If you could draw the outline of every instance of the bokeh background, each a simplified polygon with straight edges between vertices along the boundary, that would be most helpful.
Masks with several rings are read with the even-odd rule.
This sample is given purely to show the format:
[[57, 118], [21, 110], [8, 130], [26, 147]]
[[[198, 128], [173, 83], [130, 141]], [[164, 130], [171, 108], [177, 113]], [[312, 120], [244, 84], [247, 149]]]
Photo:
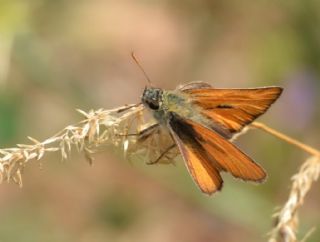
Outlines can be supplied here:
[[[0, 147], [10, 147], [18, 143], [26, 143], [28, 135], [43, 140], [62, 128], [81, 119], [74, 109], [79, 108], [84, 110], [116, 107], [125, 104], [138, 102], [146, 81], [129, 56], [133, 49], [155, 85], [167, 89], [173, 89], [179, 84], [195, 80], [204, 80], [217, 87], [248, 87], [278, 85], [285, 88], [284, 96], [259, 120], [316, 147], [320, 147], [319, 135], [320, 51], [320, 2], [316, 0], [241, 1], [177, 0], [93, 0], [89, 1], [43, 0], [0, 0]], [[13, 184], [1, 184], [0, 189], [0, 241], [11, 242], [46, 241], [72, 242], [183, 241], [189, 242], [212, 241], [265, 241], [273, 223], [271, 215], [287, 200], [291, 177], [306, 158], [306, 154], [260, 131], [251, 131], [237, 141], [238, 145], [265, 167], [269, 175], [267, 182], [259, 186], [238, 181], [225, 174], [225, 186], [222, 192], [211, 197], [203, 195], [193, 183], [181, 161], [176, 166], [168, 165], [148, 166], [138, 160], [131, 164], [113, 147], [95, 156], [95, 163], [91, 168], [82, 156], [74, 152], [70, 160], [61, 163], [58, 154], [47, 156], [39, 170], [37, 163], [29, 165], [23, 175], [24, 185], [22, 189]], [[309, 195], [301, 212], [300, 238], [311, 228], [320, 225], [318, 182]], [[308, 241], [319, 241], [320, 233], [318, 228]]]

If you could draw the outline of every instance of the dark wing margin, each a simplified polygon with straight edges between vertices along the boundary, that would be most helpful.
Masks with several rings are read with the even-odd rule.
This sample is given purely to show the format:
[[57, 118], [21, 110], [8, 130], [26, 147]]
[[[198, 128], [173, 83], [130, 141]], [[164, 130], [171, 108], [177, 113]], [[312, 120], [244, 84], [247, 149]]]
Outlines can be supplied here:
[[189, 95], [191, 102], [201, 108], [201, 113], [208, 118], [213, 120], [232, 133], [237, 133], [245, 126], [251, 123], [255, 119], [267, 111], [270, 106], [276, 101], [282, 92], [282, 88], [278, 87], [267, 87], [247, 89], [225, 89], [207, 88], [199, 86], [201, 88], [193, 87], [191, 84], [191, 88], [182, 88], [181, 91]]
[[[219, 172], [222, 171], [226, 171], [230, 173], [235, 177], [247, 181], [262, 182], [266, 177], [266, 173], [261, 166], [256, 163], [248, 156], [227, 140], [215, 132], [191, 120], [182, 118], [177, 115], [172, 113], [169, 122], [170, 128], [173, 136], [188, 167], [190, 173], [203, 192], [211, 193], [221, 188], [222, 182]], [[207, 184], [210, 184], [209, 189], [206, 188]]]

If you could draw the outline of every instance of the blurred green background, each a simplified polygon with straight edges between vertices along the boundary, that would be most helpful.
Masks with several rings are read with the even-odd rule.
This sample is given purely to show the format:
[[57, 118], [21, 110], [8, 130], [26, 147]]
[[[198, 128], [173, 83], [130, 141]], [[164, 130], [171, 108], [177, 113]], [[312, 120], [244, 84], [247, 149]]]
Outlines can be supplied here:
[[[130, 58], [130, 53], [133, 49], [155, 85], [167, 89], [173, 89], [179, 84], [195, 80], [204, 80], [217, 87], [251, 87], [271, 85], [278, 85], [285, 88], [284, 96], [259, 120], [316, 147], [320, 147], [319, 135], [320, 47], [320, 2], [315, 0], [248, 1], [134, 0], [119, 1], [113, 0], [70, 1], [62, 0], [0, 0], [0, 147], [10, 147], [18, 143], [25, 143], [28, 135], [43, 140], [67, 125], [77, 122], [81, 118], [75, 111], [76, 107], [84, 110], [115, 107], [130, 103], [137, 103], [145, 84], [144, 78]], [[95, 156], [96, 160], [93, 167], [88, 166], [81, 155], [74, 153], [68, 163], [61, 163], [58, 154], [46, 157], [41, 170], [36, 163], [28, 166], [24, 173], [24, 186], [22, 190], [13, 184], [1, 184], [0, 189], [0, 242], [52, 241], [67, 242], [138, 241], [166, 242], [181, 241], [191, 242], [206, 241], [265, 241], [273, 223], [271, 216], [275, 211], [275, 207], [282, 205], [288, 197], [290, 178], [307, 157], [304, 153], [260, 131], [251, 131], [237, 141], [238, 145], [265, 167], [269, 175], [267, 182], [259, 186], [238, 181], [225, 174], [225, 186], [222, 192], [211, 197], [203, 195], [193, 183], [181, 161], [176, 167], [169, 165], [147, 166], [141, 162], [129, 163], [113, 148]], [[320, 225], [319, 202], [319, 193], [314, 191], [319, 184], [315, 184], [301, 212], [300, 238], [312, 227]], [[307, 241], [319, 241], [320, 232], [319, 228]]]

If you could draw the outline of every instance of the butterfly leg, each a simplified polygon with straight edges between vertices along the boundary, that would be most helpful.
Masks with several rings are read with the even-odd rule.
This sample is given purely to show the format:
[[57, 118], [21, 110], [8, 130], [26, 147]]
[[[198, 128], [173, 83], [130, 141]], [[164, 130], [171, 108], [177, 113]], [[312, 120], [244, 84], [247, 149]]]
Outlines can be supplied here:
[[140, 138], [138, 139], [145, 138], [145, 136], [149, 136], [152, 132], [154, 132], [159, 125], [159, 124], [155, 123], [157, 124], [154, 124], [142, 130], [137, 133], [123, 134], [116, 134], [119, 136], [137, 136]]
[[165, 149], [166, 150], [161, 153], [161, 154], [156, 160], [148, 162], [145, 164], [152, 165], [158, 163], [165, 155], [166, 154], [171, 150], [174, 148], [175, 148], [176, 144], [173, 144], [171, 145]]

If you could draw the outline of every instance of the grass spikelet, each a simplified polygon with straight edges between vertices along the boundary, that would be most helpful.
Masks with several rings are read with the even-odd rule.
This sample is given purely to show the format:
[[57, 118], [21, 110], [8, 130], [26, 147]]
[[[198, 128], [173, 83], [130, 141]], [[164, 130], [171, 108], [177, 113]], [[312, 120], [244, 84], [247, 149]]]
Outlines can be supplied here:
[[[128, 105], [109, 110], [100, 109], [87, 112], [80, 110], [76, 110], [85, 118], [77, 124], [67, 126], [58, 133], [47, 139], [40, 141], [32, 137], [28, 137], [30, 144], [18, 144], [13, 148], [0, 149], [0, 183], [13, 181], [22, 187], [22, 175], [24, 167], [31, 161], [37, 161], [41, 166], [41, 161], [47, 153], [59, 152], [63, 160], [68, 159], [69, 155], [73, 148], [83, 153], [87, 161], [92, 165], [93, 159], [93, 155], [98, 149], [108, 145], [114, 145], [123, 149], [125, 156], [138, 155], [144, 155], [146, 163], [152, 164], [156, 163], [172, 164], [174, 159], [179, 153], [170, 135], [166, 130], [159, 128], [151, 129], [156, 125], [153, 120], [146, 122], [144, 120], [144, 107], [140, 104]], [[294, 242], [298, 241], [297, 237], [298, 225], [298, 211], [302, 207], [307, 194], [313, 183], [319, 178], [320, 172], [320, 151], [294, 139], [259, 122], [254, 122], [237, 135], [233, 137], [232, 141], [252, 129], [260, 129], [310, 154], [310, 157], [303, 163], [298, 172], [292, 178], [292, 184], [288, 200], [275, 216], [276, 218], [276, 223], [270, 235], [269, 242], [275, 242], [279, 241], [290, 242]], [[310, 235], [311, 231], [303, 240]], [[148, 130], [153, 130], [149, 134]]]
[[313, 183], [318, 180], [320, 172], [320, 157], [316, 156], [312, 156], [307, 159], [302, 165], [299, 170], [299, 172], [292, 177], [292, 185], [290, 191], [289, 198], [285, 204], [277, 214], [275, 214], [276, 220], [276, 225], [272, 232], [270, 237], [269, 242], [281, 241], [290, 242], [294, 242], [298, 241], [296, 233], [298, 229], [298, 214], [299, 208], [303, 205], [305, 198]]
[[[275, 242], [279, 241], [288, 242], [298, 242], [297, 236], [299, 220], [298, 215], [299, 209], [303, 206], [305, 198], [313, 183], [318, 180], [320, 172], [320, 151], [294, 139], [259, 122], [255, 122], [251, 124], [251, 128], [257, 128], [262, 130], [310, 154], [310, 156], [301, 166], [297, 174], [292, 176], [292, 183], [288, 200], [280, 210], [273, 216], [277, 219], [274, 227], [270, 234], [269, 242]], [[308, 233], [301, 241], [305, 241], [306, 239], [312, 233]]]
[[[85, 112], [81, 110], [76, 110], [86, 118], [77, 124], [68, 126], [53, 136], [41, 142], [33, 137], [28, 137], [32, 144], [19, 144], [13, 148], [0, 149], [0, 182], [6, 181], [8, 182], [12, 181], [22, 186], [22, 175], [23, 169], [30, 161], [35, 160], [40, 161], [47, 153], [56, 152], [60, 152], [61, 158], [67, 160], [73, 146], [80, 152], [83, 152], [90, 165], [93, 161], [92, 155], [95, 149], [102, 145], [126, 143], [126, 149], [128, 149], [130, 142], [134, 143], [133, 139], [129, 139], [125, 137], [120, 137], [118, 134], [126, 130], [132, 120], [136, 120], [138, 115], [140, 115], [143, 108], [141, 105], [128, 105], [111, 110], [105, 110], [101, 109], [94, 111]], [[139, 122], [137, 126], [139, 129]]]

